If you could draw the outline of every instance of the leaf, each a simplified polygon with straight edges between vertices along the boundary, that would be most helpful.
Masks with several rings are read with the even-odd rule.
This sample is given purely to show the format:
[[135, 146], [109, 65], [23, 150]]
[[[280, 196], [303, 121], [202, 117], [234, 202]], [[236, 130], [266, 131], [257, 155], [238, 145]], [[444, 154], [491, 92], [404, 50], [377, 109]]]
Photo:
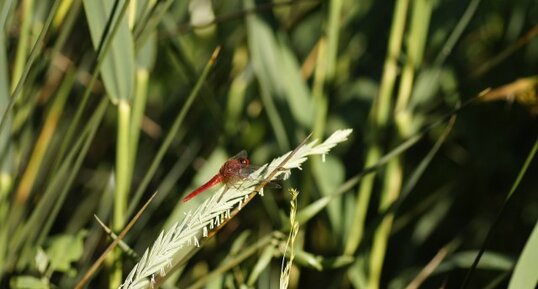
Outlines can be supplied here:
[[15, 289], [46, 289], [50, 288], [49, 284], [44, 280], [39, 279], [32, 276], [19, 276], [12, 278], [10, 281], [10, 288]]
[[[134, 78], [134, 46], [133, 39], [128, 26], [128, 19], [124, 16], [121, 21], [112, 41], [108, 51], [102, 51], [106, 53], [100, 70], [105, 87], [110, 98], [113, 103], [117, 103], [119, 99], [129, 100], [132, 96], [133, 92]], [[110, 15], [115, 1], [101, 0], [83, 0], [86, 16], [90, 30], [93, 45], [96, 50], [99, 47], [106, 24], [109, 22]], [[125, 0], [119, 0], [118, 7], [122, 7]], [[111, 37], [110, 32], [106, 37]]]
[[50, 260], [46, 253], [44, 252], [42, 248], [39, 247], [35, 258], [36, 266], [38, 270], [41, 274], [44, 274], [48, 266]]
[[349, 270], [347, 270], [347, 275], [351, 283], [356, 288], [367, 288], [367, 282], [368, 278], [367, 269], [366, 270], [368, 258], [363, 255], [359, 255], [356, 259], [352, 266], [349, 267]]
[[[495, 270], [499, 270], [506, 271], [511, 269], [514, 264], [513, 260], [503, 255], [497, 253], [491, 252], [485, 252], [480, 261], [477, 268], [482, 269]], [[470, 268], [475, 258], [479, 251], [466, 251], [464, 252], [460, 252], [455, 254], [444, 262], [437, 268], [436, 273], [444, 272], [451, 269], [456, 268]]]
[[68, 273], [72, 271], [71, 263], [80, 259], [83, 253], [84, 249], [84, 238], [88, 232], [85, 231], [81, 231], [76, 235], [66, 234], [55, 237], [50, 240], [50, 244], [46, 251], [47, 254], [50, 259], [50, 264], [51, 270], [56, 271]]
[[139, 68], [143, 68], [148, 71], [151, 71], [155, 63], [157, 54], [157, 33], [150, 33], [145, 42], [137, 52], [137, 63]]
[[[299, 123], [306, 128], [311, 128], [313, 121], [313, 105], [308, 87], [301, 75], [301, 71], [299, 63], [285, 41], [277, 41], [274, 33], [266, 23], [254, 16], [248, 16], [247, 21], [249, 46], [251, 54], [253, 69], [258, 79], [264, 87], [267, 87], [272, 95], [283, 97], [287, 101], [294, 119]], [[251, 2], [247, 2], [247, 8]]]
[[519, 258], [515, 266], [514, 271], [509, 283], [508, 289], [531, 289], [536, 288], [538, 281], [538, 222], [537, 222], [530, 236], [527, 241]]
[[[267, 24], [253, 15], [249, 15], [247, 18], [247, 26], [248, 42], [251, 55], [252, 65], [259, 81], [264, 83], [270, 90], [272, 94], [282, 95], [281, 82], [282, 84], [281, 58], [274, 34]], [[246, 3], [245, 7], [248, 9], [253, 5], [252, 1], [245, 1]]]
[[425, 68], [421, 70], [418, 74], [417, 79], [415, 85], [413, 89], [413, 94], [412, 101], [414, 105], [422, 105], [426, 104], [434, 98], [438, 92], [440, 88], [441, 82], [437, 81], [441, 72], [441, 68], [434, 67], [432, 68]]
[[287, 77], [282, 77], [283, 90], [293, 116], [297, 122], [306, 128], [311, 128], [313, 123], [313, 104], [311, 100], [310, 92], [306, 83], [301, 76], [300, 65], [292, 52], [286, 44], [281, 41], [280, 45], [281, 75], [285, 75]]
[[[12, 173], [13, 167], [13, 155], [10, 142], [11, 138], [11, 130], [12, 112], [7, 112], [6, 116], [6, 124], [4, 128], [0, 129], [0, 152], [3, 152], [0, 156], [0, 172], [2, 176], [2, 180], [0, 188], [0, 201], [4, 199], [3, 191], [8, 191], [10, 186], [11, 181], [9, 177]], [[5, 114], [4, 108], [8, 107], [10, 101], [9, 86], [9, 80], [10, 82], [8, 71], [9, 68], [8, 53], [6, 49], [6, 37], [3, 32], [0, 35], [0, 104], [1, 114]], [[0, 16], [0, 26], [5, 27], [7, 14], [6, 12], [5, 15]], [[3, 1], [0, 5], [1, 10], [9, 9], [9, 1]], [[7, 247], [3, 244], [0, 244], [3, 248]], [[2, 255], [3, 249], [0, 252]]]
[[261, 274], [269, 265], [273, 257], [275, 251], [275, 247], [273, 246], [267, 246], [263, 251], [258, 259], [258, 260], [253, 268], [249, 277], [247, 281], [247, 285], [252, 286], [254, 285], [259, 278]]
[[[345, 176], [345, 169], [341, 161], [334, 157], [327, 155], [323, 164], [321, 160], [316, 159], [312, 169], [314, 173], [322, 196], [330, 196], [331, 193], [343, 183]], [[342, 219], [342, 203], [337, 201], [328, 203], [328, 212], [332, 227], [335, 233], [336, 233], [335, 238], [341, 238], [344, 229], [342, 225], [344, 222]]]
[[487, 90], [478, 96], [482, 101], [487, 102], [502, 100], [510, 101], [515, 99], [520, 104], [527, 107], [534, 113], [538, 113], [538, 76], [523, 78], [518, 79], [512, 82], [496, 88]]
[[296, 256], [297, 263], [302, 265], [303, 267], [312, 268], [317, 269], [315, 270], [322, 271], [323, 269], [323, 265], [322, 263], [323, 259], [321, 256], [312, 254], [312, 253], [301, 250], [296, 248], [295, 252]]

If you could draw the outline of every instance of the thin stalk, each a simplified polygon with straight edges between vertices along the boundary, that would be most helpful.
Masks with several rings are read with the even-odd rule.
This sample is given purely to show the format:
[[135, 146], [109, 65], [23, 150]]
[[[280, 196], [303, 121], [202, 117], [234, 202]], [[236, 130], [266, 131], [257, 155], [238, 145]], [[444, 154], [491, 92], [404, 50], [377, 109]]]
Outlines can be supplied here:
[[[408, 57], [404, 67], [400, 83], [394, 116], [396, 122], [397, 134], [394, 138], [396, 143], [412, 134], [412, 113], [409, 107], [416, 70], [422, 62], [423, 52], [427, 39], [427, 35], [432, 9], [432, 3], [428, 0], [414, 0], [413, 6], [412, 16], [408, 39]], [[380, 288], [381, 275], [385, 257], [387, 244], [391, 233], [394, 216], [394, 212], [390, 211], [383, 218], [374, 235], [372, 250], [370, 260], [369, 269], [368, 289], [376, 289]], [[388, 210], [399, 198], [402, 186], [404, 155], [400, 155], [389, 162], [384, 175], [384, 183], [382, 188], [379, 212], [382, 213]]]
[[101, 255], [92, 265], [84, 275], [77, 283], [74, 288], [77, 289], [82, 289], [90, 279], [93, 275], [100, 267], [109, 253], [119, 244], [119, 242], [123, 240], [126, 235], [131, 229], [155, 197], [157, 193], [156, 191], [142, 207], [137, 213], [122, 230], [120, 233]]
[[46, 153], [54, 135], [60, 118], [64, 110], [65, 104], [69, 95], [69, 91], [75, 80], [75, 73], [71, 72], [64, 80], [55, 99], [54, 100], [48, 113], [40, 133], [37, 139], [27, 166], [22, 176], [16, 191], [14, 202], [10, 211], [9, 227], [9, 231], [12, 232], [18, 227], [25, 210], [27, 201], [36, 181]]
[[217, 47], [213, 52], [209, 60], [204, 68], [200, 77], [197, 81], [186, 102], [179, 113], [164, 140], [148, 170], [137, 190], [131, 199], [131, 201], [126, 216], [129, 216], [133, 213], [134, 209], [141, 198], [150, 181], [153, 177], [165, 154], [172, 142], [193, 102], [196, 98], [210, 71], [216, 61], [220, 51], [220, 47]]
[[18, 80], [14, 90], [12, 90], [11, 96], [8, 104], [5, 111], [1, 112], [2, 114], [0, 122], [0, 132], [1, 132], [5, 123], [7, 116], [13, 107], [14, 104], [18, 99], [21, 94], [26, 80], [35, 60], [40, 53], [43, 45], [44, 38], [48, 31], [56, 13], [58, 7], [60, 3], [60, 0], [55, 0], [53, 3], [42, 30], [41, 31], [29, 54], [28, 59], [20, 77]]
[[285, 126], [273, 101], [274, 98], [271, 96], [269, 88], [265, 86], [265, 82], [260, 82], [260, 93], [262, 102], [268, 117], [270, 123], [273, 129], [278, 145], [281, 150], [285, 150], [289, 145], [289, 141], [286, 134]]
[[274, 238], [274, 234], [269, 234], [252, 245], [251, 246], [241, 250], [241, 253], [234, 257], [224, 264], [218, 267], [210, 273], [205, 275], [199, 279], [194, 283], [187, 287], [189, 289], [196, 289], [201, 288], [216, 277], [220, 276], [227, 271], [232, 269], [240, 264], [245, 260], [251, 256], [258, 253], [260, 249], [264, 248], [269, 245]]
[[[331, 57], [328, 45], [330, 41], [329, 37], [321, 37], [318, 46], [318, 54], [314, 76], [314, 80], [312, 92], [312, 97], [314, 105], [314, 112], [313, 137], [320, 140], [323, 136], [326, 126], [328, 107], [328, 98], [325, 92], [325, 84], [328, 79], [329, 70], [329, 58]], [[321, 190], [325, 187], [320, 184], [321, 180], [324, 176], [324, 173], [321, 159], [317, 158], [313, 158], [311, 161], [311, 165], [313, 176], [314, 176], [312, 181], [317, 183], [317, 187], [319, 187], [320, 195], [324, 196], [329, 192]], [[331, 226], [335, 232], [341, 232], [342, 222], [338, 220], [340, 208], [338, 203], [333, 202], [333, 203], [329, 205], [329, 210], [328, 210]], [[327, 30], [331, 30], [330, 25]]]
[[446, 59], [451, 53], [453, 48], [465, 30], [475, 14], [479, 5], [482, 0], [471, 0], [464, 13], [460, 19], [449, 37], [444, 45], [442, 49], [435, 59], [434, 66], [439, 67], [444, 63]]
[[[70, 151], [65, 160], [59, 168], [57, 174], [54, 175], [50, 183], [46, 188], [41, 200], [32, 211], [26, 222], [22, 228], [19, 227], [11, 236], [9, 245], [10, 251], [9, 259], [14, 262], [15, 258], [21, 267], [33, 256], [28, 256], [28, 253], [33, 253], [32, 249], [37, 244], [42, 244], [48, 234], [51, 227], [58, 213], [62, 207], [68, 191], [72, 184], [89, 147], [91, 141], [104, 114], [108, 100], [104, 99], [99, 106], [94, 114], [89, 121]], [[22, 255], [27, 257], [26, 259], [16, 255], [22, 246], [24, 246]], [[38, 231], [34, 228], [40, 228]]]
[[345, 245], [344, 253], [347, 255], [353, 255], [363, 238], [366, 220], [366, 215], [370, 202], [371, 195], [374, 184], [376, 171], [379, 167], [377, 166], [380, 160], [382, 153], [380, 147], [376, 145], [369, 148], [366, 158], [365, 165], [365, 170], [368, 168], [375, 167], [376, 169], [363, 176], [359, 187], [357, 201], [355, 205], [355, 211], [352, 222], [350, 223], [355, 225], [349, 231]]
[[117, 144], [116, 149], [116, 188], [114, 206], [113, 230], [120, 231], [124, 226], [125, 215], [126, 211], [130, 177], [129, 176], [130, 169], [129, 168], [130, 164], [129, 159], [129, 137], [130, 125], [131, 107], [127, 100], [120, 99], [117, 106], [118, 112]]
[[[371, 253], [369, 268], [368, 289], [376, 289], [380, 288], [381, 275], [388, 241], [390, 234], [395, 214], [391, 213], [385, 216], [375, 231]], [[380, 206], [380, 212], [386, 211], [398, 197], [401, 188], [403, 175], [402, 162], [402, 156], [400, 156], [395, 158], [388, 163], [385, 175]]]
[[[7, 215], [8, 203], [7, 197], [13, 186], [14, 162], [12, 151], [13, 148], [11, 143], [12, 127], [11, 129], [12, 116], [11, 112], [6, 112], [7, 129], [4, 131], [0, 131], [0, 220], [5, 220], [5, 216]], [[9, 84], [8, 67], [9, 69], [8, 55], [6, 49], [7, 47], [5, 31], [0, 31], [0, 107], [6, 107], [10, 100], [9, 95]], [[7, 14], [11, 9], [12, 1], [3, 1], [0, 5], [0, 27], [5, 27], [7, 20]], [[0, 228], [0, 271], [2, 270], [3, 258], [7, 249], [4, 245], [7, 240], [7, 228]]]
[[332, 80], [334, 76], [336, 69], [337, 56], [338, 48], [338, 43], [340, 31], [341, 12], [343, 4], [343, 0], [333, 0], [329, 2], [329, 13], [327, 31], [327, 52], [325, 60], [326, 62], [326, 76], [328, 80]]
[[136, 81], [135, 96], [133, 102], [132, 112], [130, 125], [129, 140], [129, 161], [130, 165], [131, 175], [133, 174], [136, 161], [136, 156], [138, 148], [140, 129], [142, 121], [144, 114], [144, 110], [146, 103], [149, 74], [146, 68], [138, 68], [136, 74]]
[[[135, 260], [139, 259], [140, 257], [131, 247], [122, 240], [120, 240], [118, 244], [118, 245], [123, 252], [132, 259]], [[94, 217], [99, 224], [108, 236], [113, 240], [117, 239], [118, 235], [115, 234], [98, 216], [94, 214]]]
[[[147, 21], [147, 16], [148, 18], [151, 14], [151, 13], [158, 3], [158, 1], [151, 1], [147, 0], [149, 1], [144, 1], [143, 5], [141, 8], [140, 16], [138, 18], [138, 22], [137, 20], [132, 29], [132, 33], [135, 39], [139, 36], [142, 29], [141, 27], [145, 27], [145, 25], [144, 25]], [[150, 2], [154, 2], [151, 10], [147, 11], [150, 4]]]
[[[340, 187], [330, 194], [317, 200], [301, 210], [298, 214], [297, 219], [301, 225], [305, 224], [313, 217], [320, 212], [323, 211], [332, 199], [340, 196], [349, 191], [361, 181], [363, 182], [368, 181], [367, 176], [376, 172], [378, 169], [387, 164], [394, 158], [402, 154], [412, 147], [428, 133], [434, 128], [445, 122], [449, 117], [451, 120], [449, 125], [445, 130], [439, 141], [434, 146], [428, 155], [425, 159], [431, 159], [434, 153], [438, 151], [439, 147], [446, 139], [450, 130], [453, 125], [455, 115], [464, 108], [473, 103], [479, 98], [475, 97], [470, 99], [460, 106], [434, 122], [426, 126], [418, 133], [409, 138], [381, 157], [373, 166], [365, 167], [357, 174], [343, 183]], [[423, 161], [411, 176], [403, 189], [402, 194], [405, 197], [415, 185], [419, 178], [428, 163]], [[397, 208], [403, 199], [400, 198], [397, 203], [394, 203], [390, 208]], [[368, 202], [361, 202], [364, 204]]]
[[[114, 197], [113, 229], [118, 232], [124, 227], [126, 217], [128, 196], [132, 171], [130, 161], [130, 131], [131, 107], [127, 99], [120, 99], [117, 106], [118, 112], [117, 144], [116, 149], [116, 189]], [[118, 288], [122, 280], [121, 251], [117, 251], [112, 254], [113, 266], [109, 284], [111, 288]]]
[[161, 39], [175, 37], [181, 34], [190, 32], [195, 29], [205, 28], [216, 24], [229, 22], [233, 20], [253, 14], [271, 10], [275, 9], [279, 7], [288, 6], [298, 7], [300, 5], [311, 5], [323, 2], [319, 0], [303, 0], [299, 1], [295, 0], [284, 0], [277, 2], [273, 2], [257, 3], [256, 7], [249, 8], [245, 8], [241, 10], [219, 15], [210, 21], [201, 24], [193, 25], [189, 22], [180, 24], [176, 27], [174, 31], [166, 33], [161, 37]]
[[146, 31], [154, 31], [157, 26], [161, 21], [167, 11], [173, 2], [172, 0], [165, 0], [161, 1], [156, 1], [152, 8], [145, 18], [140, 22], [144, 25], [137, 25], [141, 28], [136, 31], [135, 38], [135, 47], [142, 47], [150, 33]]
[[33, 7], [33, 0], [23, 0], [21, 3], [21, 16], [22, 22], [20, 28], [20, 32], [17, 43], [17, 50], [13, 68], [10, 93], [14, 92], [18, 82], [20, 81], [23, 74], [24, 67], [25, 61], [28, 55], [28, 48], [30, 39], [31, 29], [31, 24], [33, 17], [32, 13]]
[[319, 139], [323, 136], [323, 132], [325, 128], [326, 119], [327, 113], [328, 101], [326, 96], [324, 93], [325, 81], [327, 76], [328, 70], [328, 65], [327, 61], [328, 53], [326, 42], [327, 43], [326, 39], [322, 37], [319, 42], [318, 54], [318, 58], [316, 62], [316, 68], [314, 76], [314, 82], [312, 91], [313, 99], [315, 110], [315, 114], [313, 132], [313, 137]]
[[[87, 125], [84, 129], [83, 134], [86, 136], [80, 144], [73, 147], [81, 146], [81, 148], [76, 159], [74, 160], [73, 165], [69, 167], [69, 172], [65, 180], [61, 180], [61, 190], [59, 196], [55, 201], [53, 209], [48, 214], [46, 221], [43, 226], [43, 228], [37, 240], [37, 244], [42, 244], [48, 235], [53, 224], [61, 209], [62, 208], [68, 192], [72, 185], [83, 162], [92, 143], [96, 133], [102, 121], [109, 103], [108, 99], [105, 98], [101, 100], [94, 113], [89, 120]], [[68, 158], [71, 159], [75, 156], [73, 151], [72, 156]]]
[[[380, 91], [372, 107], [369, 129], [373, 136], [366, 155], [366, 162], [365, 167], [375, 166], [382, 154], [379, 143], [380, 134], [384, 133], [384, 131], [389, 119], [389, 113], [391, 105], [391, 97], [398, 70], [397, 60], [400, 56], [403, 36], [409, 3], [409, 0], [397, 0], [391, 28], [388, 51], [385, 61]], [[344, 253], [347, 255], [353, 255], [358, 247], [362, 239], [364, 230], [366, 214], [372, 192], [375, 174], [372, 174], [364, 178], [359, 188], [357, 201], [353, 218], [350, 224], [354, 224], [347, 237]]]
[[105, 26], [102, 37], [97, 50], [97, 60], [91, 74], [91, 78], [85, 89], [80, 103], [63, 139], [58, 155], [58, 162], [62, 159], [76, 132], [79, 123], [93, 88], [98, 78], [100, 69], [104, 61], [106, 54], [110, 47], [114, 36], [119, 27], [128, 7], [130, 0], [125, 0], [117, 18], [117, 21], [113, 21], [117, 10], [119, 1], [116, 1], [113, 7], [109, 18]]
[[433, 67], [438, 69], [434, 70], [435, 76], [428, 86], [430, 90], [434, 85], [434, 83], [437, 83], [442, 72], [442, 68], [447, 58], [451, 53], [458, 40], [460, 39], [465, 29], [469, 24], [476, 12], [481, 0], [473, 0], [468, 2], [469, 3], [463, 15], [462, 15], [454, 29], [433, 62]]
[[[61, 56], [60, 52], [69, 36], [70, 36], [75, 23], [75, 21], [79, 19], [79, 15], [82, 2], [82, 0], [73, 0], [73, 2], [69, 5], [68, 10], [69, 12], [61, 25], [60, 30], [58, 36], [54, 41], [54, 45], [50, 53], [52, 61], [50, 62], [55, 63], [54, 59]], [[54, 65], [49, 66], [49, 74], [51, 69]], [[60, 10], [62, 9], [60, 6]]]
[[314, 82], [312, 92], [313, 96], [314, 106], [316, 108], [313, 129], [313, 137], [320, 139], [322, 138], [325, 127], [327, 117], [328, 103], [327, 96], [324, 91], [326, 82], [332, 80], [334, 76], [337, 59], [338, 45], [340, 26], [340, 17], [343, 1], [341, 0], [330, 1], [329, 8], [328, 23], [326, 29], [327, 37], [323, 37], [319, 40], [318, 49], [318, 55], [316, 63], [316, 67], [314, 77]]
[[[8, 197], [14, 182], [14, 160], [12, 152], [11, 135], [12, 134], [11, 125], [12, 117], [11, 112], [6, 111], [5, 114], [7, 126], [6, 130], [0, 130], [0, 222], [5, 223], [8, 219], [9, 214], [10, 202]], [[6, 107], [9, 102], [9, 84], [7, 51], [6, 50], [7, 47], [5, 31], [0, 31], [0, 107]], [[4, 272], [5, 261], [8, 250], [8, 226], [0, 226], [0, 272]], [[0, 5], [0, 27], [5, 27], [8, 13], [11, 9], [10, 8], [12, 1], [3, 1]], [[3, 278], [0, 275], [0, 284]]]
[[15, 204], [24, 208], [24, 206], [35, 182], [45, 154], [47, 150], [58, 125], [58, 122], [64, 110], [65, 104], [69, 95], [68, 92], [73, 84], [75, 79], [75, 72], [70, 72], [65, 79], [57, 95], [52, 104], [39, 136], [36, 141], [34, 148], [26, 169], [23, 174], [16, 192], [15, 195]]
[[399, 89], [398, 96], [395, 109], [395, 118], [396, 126], [398, 130], [398, 134], [400, 138], [404, 138], [410, 136], [412, 133], [412, 113], [408, 106], [410, 101], [412, 89], [415, 77], [415, 65], [412, 59], [405, 64], [403, 69]]
[[491, 238], [494, 230], [504, 214], [504, 213], [511, 198], [519, 186], [528, 169], [530, 164], [535, 157], [538, 150], [538, 138], [537, 138], [517, 176], [510, 190], [507, 195], [505, 200], [494, 221], [489, 228], [485, 238], [476, 257], [471, 266], [467, 272], [460, 288], [463, 289], [467, 288], [471, 277], [488, 245]]

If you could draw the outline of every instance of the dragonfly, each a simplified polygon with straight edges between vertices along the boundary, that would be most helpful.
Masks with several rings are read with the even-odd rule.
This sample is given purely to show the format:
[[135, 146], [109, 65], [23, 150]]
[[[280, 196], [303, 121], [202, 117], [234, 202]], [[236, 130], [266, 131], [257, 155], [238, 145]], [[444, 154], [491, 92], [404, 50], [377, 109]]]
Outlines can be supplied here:
[[[246, 151], [243, 150], [236, 155], [226, 161], [221, 167], [216, 175], [215, 175], [208, 181], [199, 187], [183, 198], [182, 203], [186, 202], [197, 196], [199, 194], [211, 188], [216, 185], [221, 183], [228, 187], [232, 186], [242, 180], [246, 179], [255, 169], [250, 164]], [[222, 197], [222, 194], [218, 200], [219, 202]]]

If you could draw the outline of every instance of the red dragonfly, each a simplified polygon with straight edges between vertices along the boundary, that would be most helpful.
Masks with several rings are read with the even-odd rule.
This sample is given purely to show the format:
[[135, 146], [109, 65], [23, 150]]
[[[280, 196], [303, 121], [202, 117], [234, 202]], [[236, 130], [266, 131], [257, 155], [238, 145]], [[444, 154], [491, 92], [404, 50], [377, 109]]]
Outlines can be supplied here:
[[247, 153], [243, 150], [236, 155], [225, 162], [219, 170], [219, 172], [208, 181], [204, 184], [183, 198], [182, 202], [186, 202], [193, 198], [199, 194], [220, 183], [224, 184], [228, 187], [247, 177], [253, 170], [247, 157]]

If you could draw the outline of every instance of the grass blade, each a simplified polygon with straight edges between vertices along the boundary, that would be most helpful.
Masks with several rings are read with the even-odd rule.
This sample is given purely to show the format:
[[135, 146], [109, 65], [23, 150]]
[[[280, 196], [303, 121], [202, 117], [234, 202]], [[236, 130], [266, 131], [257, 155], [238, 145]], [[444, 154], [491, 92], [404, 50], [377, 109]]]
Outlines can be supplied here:
[[538, 221], [527, 241], [519, 258], [514, 269], [514, 271], [509, 283], [508, 289], [531, 289], [536, 288], [538, 281], [538, 270], [535, 269], [538, 268]]
[[217, 47], [213, 52], [209, 60], [203, 70], [200, 76], [180, 112], [176, 118], [169, 132], [166, 136], [163, 142], [151, 164], [147, 172], [134, 195], [131, 201], [126, 215], [128, 216], [132, 214], [134, 208], [142, 196], [148, 185], [151, 179], [154, 175], [172, 141], [177, 133], [182, 124], [184, 119], [192, 104], [198, 95], [208, 75], [215, 63], [220, 52], [220, 47]]
[[[112, 5], [126, 5], [130, 0], [116, 0], [115, 2], [103, 0], [83, 0], [86, 16], [90, 29], [92, 42], [96, 50], [98, 50], [102, 37], [111, 37], [109, 50], [99, 57], [103, 57], [103, 62], [100, 70], [104, 84], [113, 103], [117, 103], [120, 99], [129, 100], [133, 97], [134, 75], [134, 45], [128, 24], [128, 19], [121, 14], [116, 17], [112, 14], [115, 10]], [[107, 21], [111, 18], [118, 22], [117, 32], [110, 36], [105, 34]]]
[[528, 168], [530, 164], [534, 158], [538, 149], [538, 138], [537, 138], [529, 154], [510, 190], [498, 214], [493, 223], [490, 227], [478, 253], [475, 258], [472, 265], [467, 272], [463, 281], [461, 287], [463, 289], [467, 288], [471, 277], [473, 273], [477, 267], [481, 257], [484, 253], [492, 235], [493, 231], [500, 220], [504, 213], [508, 203], [514, 193], [518, 187]]
[[[12, 93], [8, 104], [5, 111], [1, 112], [0, 127], [0, 132], [2, 131], [9, 113], [13, 107], [14, 104], [18, 99], [22, 93], [23, 88], [29, 73], [33, 66], [36, 59], [40, 54], [46, 34], [47, 34], [55, 15], [60, 3], [60, 0], [55, 0], [52, 5], [44, 25], [38, 37], [31, 50], [21, 75]], [[7, 8], [6, 12], [10, 10]]]

